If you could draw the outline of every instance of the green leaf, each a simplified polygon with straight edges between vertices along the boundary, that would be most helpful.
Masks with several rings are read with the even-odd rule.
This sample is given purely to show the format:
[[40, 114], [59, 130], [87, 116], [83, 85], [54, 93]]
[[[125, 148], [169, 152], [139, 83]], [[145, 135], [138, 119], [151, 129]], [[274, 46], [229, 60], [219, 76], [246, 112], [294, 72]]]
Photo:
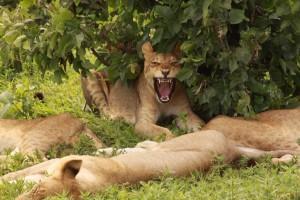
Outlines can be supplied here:
[[242, 93], [239, 100], [238, 101], [236, 109], [237, 112], [242, 115], [246, 116], [250, 117], [249, 116], [254, 113], [253, 112], [252, 108], [250, 104], [251, 100], [250, 96], [245, 92], [242, 92]]
[[12, 30], [7, 32], [6, 32], [4, 36], [3, 37], [4, 40], [9, 44], [11, 44], [15, 41], [19, 34], [20, 34], [18, 30]]
[[108, 10], [110, 14], [116, 10], [117, 10], [120, 3], [120, 0], [108, 0], [107, 2], [108, 6]]
[[195, 44], [193, 41], [186, 41], [182, 43], [180, 47], [181, 51], [185, 52], [183, 53], [188, 53], [190, 51], [194, 48]]
[[62, 82], [62, 78], [65, 77], [66, 77], [66, 75], [64, 71], [63, 72], [62, 68], [58, 68], [58, 69], [54, 71], [53, 80], [55, 82], [61, 84]]
[[207, 87], [201, 95], [199, 99], [199, 102], [203, 103], [201, 104], [210, 103], [212, 99], [212, 98], [216, 96], [217, 94], [216, 89], [212, 87], [208, 87], [208, 89]]
[[292, 4], [290, 6], [292, 14], [296, 14], [300, 12], [300, 2], [298, 1], [291, 1], [288, 3]]
[[22, 0], [20, 3], [20, 5], [21, 9], [26, 10], [28, 9], [36, 3], [36, 1], [34, 0]]
[[74, 41], [71, 35], [64, 35], [58, 45], [57, 54], [60, 57], [65, 57], [66, 52], [71, 50], [71, 48], [73, 48], [75, 44], [73, 44], [77, 41]]
[[231, 58], [230, 60], [229, 58], [229, 69], [231, 73], [232, 73], [239, 68], [237, 61], [235, 58]]
[[202, 8], [203, 24], [205, 27], [207, 24], [209, 12], [209, 6], [212, 4], [213, 0], [204, 0], [204, 2]]
[[242, 22], [243, 20], [247, 19], [244, 14], [244, 10], [238, 9], [231, 9], [229, 13], [229, 20], [231, 24], [238, 24]]
[[264, 83], [263, 85], [261, 82], [259, 82], [252, 77], [251, 76], [247, 85], [251, 91], [257, 94], [264, 95], [268, 92], [267, 91]]
[[23, 47], [22, 46], [22, 42], [26, 39], [26, 36], [25, 35], [21, 35], [16, 38], [16, 39], [13, 43], [13, 45], [19, 48]]
[[291, 20], [292, 24], [292, 28], [293, 28], [296, 34], [300, 35], [300, 27], [299, 18], [295, 19], [293, 19]]
[[221, 5], [222, 7], [229, 10], [230, 9], [231, 9], [232, 0], [223, 0], [222, 4]]
[[181, 28], [181, 24], [177, 22], [174, 20], [173, 21], [173, 22], [168, 23], [167, 28], [168, 26], [168, 30], [170, 34], [170, 35], [174, 36], [175, 35], [179, 32]]
[[56, 32], [52, 34], [49, 42], [49, 49], [52, 50], [55, 48], [58, 42], [58, 32], [57, 34]]
[[280, 17], [287, 15], [290, 13], [290, 8], [288, 4], [287, 3], [283, 3], [279, 6], [276, 6], [276, 12], [270, 15], [269, 18], [272, 19], [280, 19]]
[[23, 42], [23, 46], [22, 44], [23, 49], [27, 50], [31, 50], [31, 48], [29, 40], [26, 40]]
[[68, 9], [63, 7], [59, 7], [57, 12], [54, 12], [52, 15], [52, 25], [55, 27], [56, 31], [61, 33], [62, 34], [63, 34], [66, 23], [67, 22], [72, 20], [73, 18], [73, 13], [69, 10]]
[[133, 12], [131, 11], [135, 8], [134, 7], [135, 0], [123, 0], [122, 2], [125, 7], [126, 8], [128, 12]]
[[285, 61], [286, 60], [280, 59], [279, 58], [280, 65], [282, 69], [285, 74], [287, 73], [287, 65]]
[[234, 71], [231, 75], [229, 79], [230, 79], [229, 88], [232, 89], [240, 87], [245, 84], [245, 83], [248, 79], [248, 75], [246, 71], [241, 69]]
[[189, 68], [185, 67], [186, 68], [182, 68], [178, 74], [177, 76], [178, 80], [183, 81], [184, 81], [190, 78], [193, 74], [193, 70]]
[[164, 32], [165, 31], [161, 28], [157, 29], [156, 29], [154, 34], [152, 40], [153, 45], [158, 44], [162, 39]]
[[80, 4], [81, 0], [73, 0], [76, 6], [78, 6]]
[[76, 36], [76, 45], [79, 49], [81, 46], [81, 44], [84, 39], [84, 34], [82, 33], [78, 34]]
[[250, 61], [252, 56], [250, 49], [246, 47], [238, 47], [240, 48], [236, 48], [235, 53], [235, 55], [237, 59], [238, 62], [239, 60], [239, 62], [247, 65]]
[[174, 12], [173, 11], [170, 7], [166, 6], [155, 6], [155, 10], [157, 14], [165, 20], [167, 21], [168, 20], [174, 16]]
[[193, 4], [184, 9], [181, 17], [181, 23], [185, 23], [189, 20], [192, 20], [193, 24], [196, 24], [199, 19], [200, 21], [201, 16], [202, 15], [198, 13], [201, 12], [198, 7]]
[[3, 12], [1, 16], [1, 20], [4, 24], [8, 25], [6, 24], [11, 24], [12, 22], [10, 18], [10, 13], [9, 13], [4, 10], [3, 11]]

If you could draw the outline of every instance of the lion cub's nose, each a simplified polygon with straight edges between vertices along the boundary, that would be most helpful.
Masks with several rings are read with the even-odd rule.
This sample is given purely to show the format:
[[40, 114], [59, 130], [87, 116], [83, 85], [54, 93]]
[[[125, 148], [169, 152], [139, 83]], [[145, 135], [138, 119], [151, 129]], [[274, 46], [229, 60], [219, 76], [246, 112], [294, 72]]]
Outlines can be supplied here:
[[170, 72], [169, 70], [168, 70], [164, 71], [162, 71], [162, 73], [165, 79], [167, 76]]

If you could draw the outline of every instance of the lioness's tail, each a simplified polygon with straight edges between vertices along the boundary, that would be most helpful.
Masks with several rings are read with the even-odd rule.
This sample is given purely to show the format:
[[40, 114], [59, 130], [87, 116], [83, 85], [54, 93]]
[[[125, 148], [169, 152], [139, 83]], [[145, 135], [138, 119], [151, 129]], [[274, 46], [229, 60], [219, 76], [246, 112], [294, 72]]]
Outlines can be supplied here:
[[100, 72], [94, 71], [87, 77], [82, 77], [81, 79], [81, 83], [84, 97], [86, 101], [90, 108], [96, 108], [104, 112], [108, 109], [109, 101], [108, 103], [109, 89], [109, 83], [105, 80], [107, 76], [104, 72]]

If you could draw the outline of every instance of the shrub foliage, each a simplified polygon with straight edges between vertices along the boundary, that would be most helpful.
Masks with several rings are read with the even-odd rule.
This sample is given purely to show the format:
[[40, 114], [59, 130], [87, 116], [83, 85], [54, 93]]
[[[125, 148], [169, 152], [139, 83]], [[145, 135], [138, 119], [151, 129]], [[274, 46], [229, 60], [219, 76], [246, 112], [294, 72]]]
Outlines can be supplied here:
[[271, 108], [290, 107], [299, 104], [300, 77], [300, 0], [294, 0], [189, 0], [158, 0], [154, 1], [142, 0], [26, 0], [14, 0], [4, 1], [0, 0], [0, 47], [1, 71], [9, 69], [15, 72], [22, 71], [22, 64], [26, 62], [36, 64], [42, 72], [53, 71], [58, 82], [66, 73], [67, 65], [71, 65], [77, 72], [85, 73], [90, 69], [104, 69], [108, 71], [111, 80], [121, 79], [126, 81], [135, 79], [140, 72], [143, 63], [139, 48], [144, 41], [150, 40], [158, 51], [170, 51], [177, 43], [181, 43], [182, 57], [181, 61], [183, 68], [178, 77], [182, 81], [186, 84], [196, 109], [201, 113], [202, 117], [210, 117], [218, 113], [248, 115]]

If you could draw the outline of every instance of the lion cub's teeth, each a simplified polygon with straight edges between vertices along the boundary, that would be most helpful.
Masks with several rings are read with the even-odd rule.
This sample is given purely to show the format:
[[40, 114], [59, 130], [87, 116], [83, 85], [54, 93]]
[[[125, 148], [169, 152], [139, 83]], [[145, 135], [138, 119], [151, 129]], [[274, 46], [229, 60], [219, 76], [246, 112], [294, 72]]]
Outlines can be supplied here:
[[172, 81], [168, 79], [161, 79], [161, 82], [166, 83], [170, 83]]
[[168, 96], [164, 96], [166, 97], [161, 97], [161, 100], [164, 101], [169, 101], [170, 100]]

